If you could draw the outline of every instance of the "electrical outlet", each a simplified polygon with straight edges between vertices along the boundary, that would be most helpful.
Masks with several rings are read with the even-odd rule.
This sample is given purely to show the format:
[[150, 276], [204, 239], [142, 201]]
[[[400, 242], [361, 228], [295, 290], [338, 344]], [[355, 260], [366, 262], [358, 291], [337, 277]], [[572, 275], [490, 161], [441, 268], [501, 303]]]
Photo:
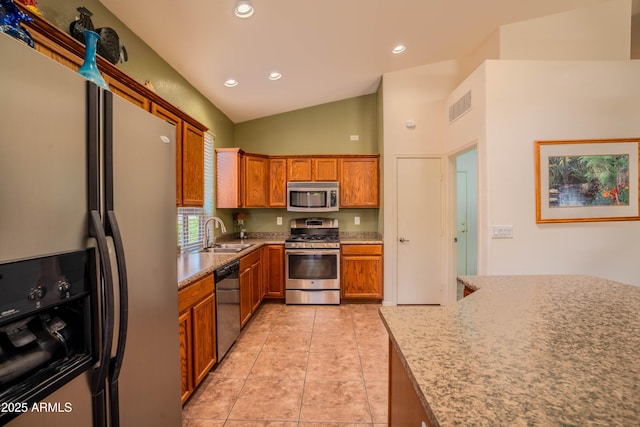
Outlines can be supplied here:
[[511, 225], [494, 225], [492, 228], [492, 239], [509, 238], [513, 238], [513, 226]]
[[283, 223], [282, 217], [278, 216], [276, 220], [277, 224], [278, 225], [282, 225]]
[[359, 216], [355, 216], [354, 219], [354, 224], [356, 225], [360, 225], [360, 218]]
[[351, 134], [353, 135], [350, 135], [350, 140], [353, 141], [359, 141], [359, 135], [355, 134]]

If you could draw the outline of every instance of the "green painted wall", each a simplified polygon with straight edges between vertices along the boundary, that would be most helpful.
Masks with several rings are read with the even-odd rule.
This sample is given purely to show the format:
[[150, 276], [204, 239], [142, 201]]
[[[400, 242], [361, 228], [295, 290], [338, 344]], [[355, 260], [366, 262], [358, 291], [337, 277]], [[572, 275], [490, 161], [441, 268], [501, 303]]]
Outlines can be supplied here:
[[[68, 34], [70, 23], [78, 16], [77, 7], [84, 6], [93, 13], [92, 20], [95, 27], [113, 27], [128, 50], [129, 61], [115, 65], [140, 83], [150, 80], [159, 95], [205, 125], [215, 137], [215, 147], [240, 147], [246, 151], [267, 154], [376, 154], [380, 152], [379, 143], [381, 136], [378, 117], [381, 109], [378, 103], [378, 94], [374, 94], [338, 101], [236, 124], [202, 95], [156, 53], [97, 0], [84, 0], [80, 3], [70, 0], [38, 0], [38, 6], [44, 18]], [[248, 231], [260, 232], [289, 231], [289, 219], [308, 215], [290, 213], [283, 209], [254, 209], [245, 211], [249, 213], [247, 224]], [[340, 219], [342, 231], [379, 231], [379, 209], [344, 209], [339, 212], [325, 215]], [[219, 208], [216, 212], [227, 224], [231, 224], [231, 215], [235, 210]], [[283, 226], [276, 226], [276, 216], [283, 216]], [[360, 216], [361, 225], [354, 225], [354, 216]], [[359, 141], [350, 141], [350, 135], [359, 135]]]
[[[275, 115], [236, 124], [235, 131], [235, 145], [246, 151], [267, 154], [379, 154], [378, 137], [378, 117], [377, 94], [370, 94]], [[359, 135], [359, 141], [350, 141], [351, 135]]]
[[95, 27], [111, 27], [117, 32], [127, 50], [129, 58], [127, 62], [116, 64], [118, 68], [139, 82], [150, 81], [158, 94], [168, 101], [208, 127], [210, 132], [216, 136], [216, 146], [223, 147], [234, 147], [234, 123], [214, 105], [203, 96], [156, 53], [97, 0], [84, 0], [80, 2], [72, 0], [38, 0], [38, 7], [45, 19], [65, 32], [69, 33], [69, 24], [78, 17], [77, 7], [84, 6], [93, 13], [92, 20]]
[[[235, 131], [235, 145], [248, 152], [274, 155], [315, 154], [376, 154], [380, 152], [380, 136], [378, 94], [371, 94], [315, 106], [236, 124]], [[246, 211], [249, 215], [247, 230], [257, 232], [280, 231], [286, 233], [289, 229], [289, 220], [298, 217], [314, 216], [314, 214], [288, 212], [283, 209], [251, 209]], [[340, 219], [340, 231], [363, 232], [380, 231], [379, 209], [343, 209], [336, 213], [319, 213], [315, 216], [325, 216]], [[276, 225], [277, 216], [283, 217], [283, 226]], [[360, 216], [360, 225], [354, 225], [354, 216]], [[351, 135], [359, 135], [359, 141], [351, 141]]]

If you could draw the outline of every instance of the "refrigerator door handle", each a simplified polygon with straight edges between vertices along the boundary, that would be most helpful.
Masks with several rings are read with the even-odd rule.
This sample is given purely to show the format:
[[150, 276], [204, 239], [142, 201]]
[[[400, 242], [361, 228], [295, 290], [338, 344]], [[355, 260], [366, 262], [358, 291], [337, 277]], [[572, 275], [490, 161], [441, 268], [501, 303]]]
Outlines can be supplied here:
[[110, 411], [111, 427], [119, 427], [119, 404], [118, 381], [126, 346], [128, 322], [128, 289], [126, 268], [123, 245], [116, 217], [115, 212], [110, 210], [106, 212], [107, 222], [107, 232], [111, 235], [113, 239], [117, 263], [117, 268], [119, 280], [119, 321], [118, 338], [116, 346], [116, 353], [110, 362], [109, 373]]
[[94, 426], [97, 427], [106, 425], [105, 394], [105, 383], [109, 367], [108, 361], [110, 357], [113, 338], [114, 313], [113, 294], [113, 277], [111, 271], [111, 267], [106, 238], [98, 211], [94, 210], [89, 212], [90, 230], [90, 235], [96, 239], [100, 261], [101, 274], [104, 280], [101, 294], [102, 302], [102, 339], [100, 357], [98, 366], [92, 371], [92, 382], [91, 386], [93, 403]]
[[115, 354], [110, 361], [109, 371], [110, 413], [111, 427], [119, 427], [119, 404], [118, 381], [123, 361], [126, 344], [128, 323], [128, 288], [125, 255], [121, 236], [114, 208], [114, 179], [113, 156], [113, 96], [111, 92], [103, 91], [103, 118], [104, 180], [105, 222], [106, 234], [112, 237], [114, 245], [119, 283], [119, 322], [118, 337]]

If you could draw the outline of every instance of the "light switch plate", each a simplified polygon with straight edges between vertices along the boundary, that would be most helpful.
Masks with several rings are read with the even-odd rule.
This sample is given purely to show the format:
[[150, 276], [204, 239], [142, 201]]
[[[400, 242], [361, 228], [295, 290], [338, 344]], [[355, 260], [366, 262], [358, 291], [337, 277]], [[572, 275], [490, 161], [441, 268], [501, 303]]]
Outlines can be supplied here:
[[496, 239], [505, 238], [513, 238], [513, 226], [511, 225], [496, 225], [492, 226], [492, 238]]
[[278, 216], [277, 219], [277, 225], [282, 225], [283, 222], [282, 217]]
[[356, 225], [360, 225], [360, 218], [359, 216], [355, 216], [354, 219], [354, 224]]

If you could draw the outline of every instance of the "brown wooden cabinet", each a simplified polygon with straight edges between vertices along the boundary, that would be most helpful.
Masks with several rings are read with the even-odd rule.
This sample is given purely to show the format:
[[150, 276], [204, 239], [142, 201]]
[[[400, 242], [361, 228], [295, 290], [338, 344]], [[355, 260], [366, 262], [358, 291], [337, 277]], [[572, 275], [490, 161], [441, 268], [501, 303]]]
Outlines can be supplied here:
[[216, 327], [215, 298], [214, 294], [210, 294], [193, 307], [192, 312], [192, 316], [193, 356], [194, 384], [199, 384], [216, 362]]
[[180, 361], [182, 384], [182, 402], [184, 403], [193, 392], [216, 362], [216, 340], [214, 278], [211, 274], [190, 285], [178, 293], [180, 343]]
[[338, 181], [338, 158], [312, 158], [312, 181]]
[[243, 164], [244, 180], [241, 180], [244, 190], [244, 201], [243, 206], [247, 208], [268, 207], [269, 203], [269, 160], [267, 156], [249, 154], [245, 154], [243, 158]]
[[193, 382], [192, 349], [192, 326], [191, 311], [188, 310], [179, 315], [180, 356], [181, 384], [181, 399], [183, 404], [184, 404], [194, 389]]
[[294, 157], [287, 159], [287, 181], [312, 181], [312, 162], [311, 158], [303, 158]]
[[204, 206], [204, 133], [187, 122], [183, 122], [182, 134], [182, 184], [183, 206], [200, 207]]
[[280, 244], [274, 244], [272, 245], [265, 245], [263, 248], [264, 289], [264, 294], [265, 298], [284, 298], [285, 296], [284, 284], [285, 280], [284, 265], [284, 245]]
[[[204, 184], [204, 140], [203, 136], [207, 128], [148, 88], [123, 72], [98, 54], [96, 60], [99, 70], [113, 93], [146, 110], [176, 125], [176, 202], [178, 206], [203, 206]], [[15, 5], [32, 18], [33, 22], [21, 21], [29, 31], [34, 41], [36, 50], [48, 57], [76, 72], [84, 61], [85, 46], [43, 18], [26, 9], [22, 4]], [[186, 184], [186, 193], [182, 187]], [[186, 173], [186, 180], [182, 175]]]
[[270, 156], [247, 153], [238, 148], [218, 148], [216, 152], [216, 208], [239, 208], [270, 207], [285, 208], [287, 204], [286, 186], [287, 182], [314, 181], [338, 181], [340, 185], [340, 208], [379, 208], [379, 155], [295, 156]]
[[262, 250], [258, 249], [240, 259], [239, 271], [240, 295], [240, 323], [242, 328], [247, 323], [253, 313], [257, 310], [261, 303], [263, 293], [262, 289], [263, 285], [262, 254]]
[[333, 157], [297, 156], [292, 156], [287, 159], [287, 181], [338, 181], [338, 159]]
[[339, 159], [340, 195], [340, 208], [362, 208], [379, 207], [379, 158], [377, 157], [351, 157]]
[[426, 413], [410, 379], [390, 339], [389, 341], [389, 405], [388, 424], [391, 426], [421, 426], [431, 427], [433, 426]]
[[475, 292], [475, 289], [473, 289], [465, 285], [463, 291], [463, 297], [466, 297], [470, 295], [474, 292]]
[[241, 181], [242, 163], [243, 151], [237, 148], [215, 148], [216, 176], [216, 195], [215, 199], [217, 208], [238, 208], [243, 207], [244, 199], [242, 189], [243, 186]]
[[276, 207], [285, 208], [287, 205], [287, 194], [286, 190], [287, 178], [287, 158], [271, 157], [269, 160], [269, 198], [268, 207]]
[[379, 300], [383, 298], [383, 246], [378, 244], [342, 244], [341, 249], [341, 297], [347, 299], [374, 299]]

